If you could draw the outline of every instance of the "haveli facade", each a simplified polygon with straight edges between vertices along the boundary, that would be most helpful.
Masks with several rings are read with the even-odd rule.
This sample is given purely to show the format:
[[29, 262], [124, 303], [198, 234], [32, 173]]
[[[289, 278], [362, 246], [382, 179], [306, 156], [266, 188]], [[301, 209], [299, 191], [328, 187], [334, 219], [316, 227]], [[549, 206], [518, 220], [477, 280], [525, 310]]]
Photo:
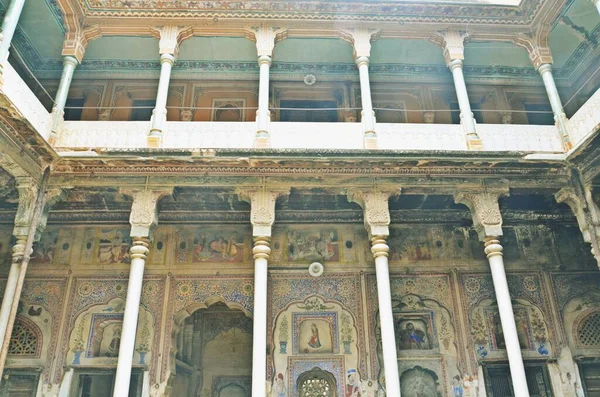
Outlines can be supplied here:
[[600, 396], [600, 197], [598, 192], [600, 104], [600, 5], [588, 0], [397, 1], [224, 1], [0, 0], [4, 17], [0, 47], [0, 257], [4, 276], [0, 323], [0, 396], [178, 396], [227, 397]]

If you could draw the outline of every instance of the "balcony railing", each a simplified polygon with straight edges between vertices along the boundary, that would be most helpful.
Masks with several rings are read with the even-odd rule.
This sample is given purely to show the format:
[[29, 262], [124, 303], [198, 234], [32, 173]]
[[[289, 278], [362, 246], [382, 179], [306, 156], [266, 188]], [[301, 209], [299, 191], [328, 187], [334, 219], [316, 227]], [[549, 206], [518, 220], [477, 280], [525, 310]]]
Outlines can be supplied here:
[[574, 146], [576, 146], [581, 143], [595, 132], [600, 129], [600, 88], [586, 102], [570, 119], [568, 122], [568, 130]]
[[[363, 131], [360, 123], [328, 123], [272, 122], [270, 126], [270, 147], [274, 149], [363, 149]], [[206, 148], [249, 149], [253, 147], [256, 127], [255, 122], [167, 122], [163, 135], [163, 148]], [[117, 148], [145, 148], [149, 122], [91, 121], [66, 121], [64, 130], [59, 136], [56, 144], [57, 150], [66, 149]], [[461, 125], [429, 124], [377, 124], [379, 150], [428, 150], [455, 151], [468, 150]], [[485, 151], [564, 152], [555, 126], [517, 125], [502, 125], [482, 124], [477, 127]]]

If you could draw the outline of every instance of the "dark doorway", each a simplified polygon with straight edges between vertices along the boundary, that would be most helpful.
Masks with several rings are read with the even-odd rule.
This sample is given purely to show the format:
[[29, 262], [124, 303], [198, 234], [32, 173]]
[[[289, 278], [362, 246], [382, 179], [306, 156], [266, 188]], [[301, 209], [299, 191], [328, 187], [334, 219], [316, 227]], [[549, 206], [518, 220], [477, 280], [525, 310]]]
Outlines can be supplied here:
[[337, 102], [333, 101], [298, 100], [297, 100], [282, 100], [280, 103], [280, 121], [287, 122], [338, 122], [338, 117]]

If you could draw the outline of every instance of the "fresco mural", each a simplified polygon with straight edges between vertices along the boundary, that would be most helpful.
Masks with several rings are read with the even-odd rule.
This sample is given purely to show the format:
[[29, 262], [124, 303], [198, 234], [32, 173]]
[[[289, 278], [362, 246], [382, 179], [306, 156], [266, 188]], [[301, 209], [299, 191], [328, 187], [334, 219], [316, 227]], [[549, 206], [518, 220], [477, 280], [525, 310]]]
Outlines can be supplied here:
[[243, 230], [247, 228], [226, 227], [222, 228], [205, 227], [203, 228], [186, 228], [178, 229], [176, 236], [176, 246], [177, 248], [175, 256], [177, 263], [201, 263], [205, 262], [216, 263], [240, 263], [248, 259], [249, 252], [246, 240], [248, 235]]

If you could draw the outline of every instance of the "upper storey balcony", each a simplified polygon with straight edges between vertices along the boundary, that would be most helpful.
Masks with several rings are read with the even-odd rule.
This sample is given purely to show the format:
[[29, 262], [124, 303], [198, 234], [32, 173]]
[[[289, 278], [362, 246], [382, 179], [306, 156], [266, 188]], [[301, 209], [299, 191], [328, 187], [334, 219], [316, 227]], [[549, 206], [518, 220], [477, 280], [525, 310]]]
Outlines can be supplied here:
[[[214, 24], [203, 29], [179, 24], [137, 27], [132, 32], [109, 20], [101, 21], [77, 38], [62, 40], [65, 20], [56, 19], [50, 4], [40, 0], [26, 4], [13, 40], [10, 60], [4, 62], [2, 98], [15, 117], [23, 119], [62, 155], [79, 155], [111, 149], [313, 149], [351, 149], [565, 153], [584, 142], [600, 126], [600, 72], [593, 51], [596, 41], [580, 33], [599, 30], [600, 16], [588, 0], [576, 0], [574, 7], [561, 11], [546, 38], [525, 42], [518, 28], [513, 36], [492, 35], [487, 27], [472, 32], [451, 28], [430, 26], [411, 35], [389, 26], [359, 28], [331, 25], [266, 24], [262, 22]], [[519, 6], [504, 1], [498, 7]]]

